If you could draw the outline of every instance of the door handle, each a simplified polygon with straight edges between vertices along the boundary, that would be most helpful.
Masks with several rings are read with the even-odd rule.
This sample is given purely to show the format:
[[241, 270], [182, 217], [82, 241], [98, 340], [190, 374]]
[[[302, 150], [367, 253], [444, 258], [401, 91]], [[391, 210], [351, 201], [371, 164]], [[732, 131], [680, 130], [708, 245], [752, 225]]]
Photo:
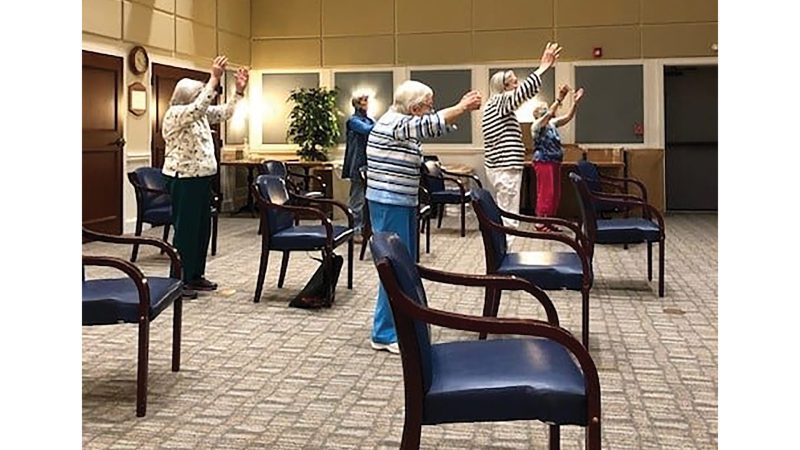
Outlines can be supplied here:
[[125, 146], [126, 142], [126, 141], [122, 136], [115, 141], [110, 144], [113, 145], [114, 145], [120, 148], [120, 149]]

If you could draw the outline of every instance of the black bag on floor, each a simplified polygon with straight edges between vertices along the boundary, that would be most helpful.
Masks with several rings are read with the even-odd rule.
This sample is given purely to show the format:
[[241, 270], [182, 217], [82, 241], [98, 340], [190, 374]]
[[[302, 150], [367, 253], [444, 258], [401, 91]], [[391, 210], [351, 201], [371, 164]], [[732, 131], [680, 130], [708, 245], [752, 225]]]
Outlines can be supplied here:
[[330, 258], [322, 259], [319, 267], [303, 289], [289, 304], [290, 307], [294, 307], [308, 309], [315, 309], [323, 307], [330, 307], [334, 301], [335, 293], [335, 289], [343, 264], [343, 256], [332, 254]]

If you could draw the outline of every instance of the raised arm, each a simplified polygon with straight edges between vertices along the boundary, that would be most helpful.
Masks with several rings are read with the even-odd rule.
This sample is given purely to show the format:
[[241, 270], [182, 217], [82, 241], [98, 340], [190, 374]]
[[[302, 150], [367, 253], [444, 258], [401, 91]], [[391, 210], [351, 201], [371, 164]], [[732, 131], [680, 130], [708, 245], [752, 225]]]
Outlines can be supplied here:
[[249, 72], [244, 68], [240, 67], [235, 74], [235, 94], [225, 105], [213, 106], [208, 107], [207, 116], [210, 125], [228, 120], [234, 115], [236, 105], [240, 99], [244, 98], [244, 94], [249, 78]]
[[349, 129], [359, 134], [365, 135], [369, 135], [369, 134], [374, 126], [374, 121], [368, 118], [364, 117], [357, 116], [353, 116], [348, 120], [347, 125]]
[[[212, 63], [211, 75], [208, 81], [200, 93], [191, 103], [184, 105], [171, 105], [168, 111], [167, 117], [178, 127], [182, 127], [188, 125], [193, 122], [199, 120], [207, 114], [210, 105], [216, 95], [216, 89], [220, 82], [220, 78], [224, 72], [225, 65], [227, 64], [227, 58], [223, 56], [217, 56]], [[165, 129], [163, 133], [168, 134], [173, 130]]]
[[519, 108], [521, 104], [535, 96], [538, 92], [541, 86], [541, 77], [555, 62], [559, 56], [561, 48], [557, 43], [548, 43], [541, 58], [539, 67], [524, 80], [509, 94], [504, 94], [500, 101], [498, 108], [501, 114], [509, 114]]
[[478, 109], [481, 103], [481, 96], [479, 92], [475, 91], [470, 91], [464, 95], [458, 103], [450, 107], [441, 110], [433, 114], [416, 115], [405, 118], [398, 123], [394, 130], [394, 137], [399, 140], [428, 138], [442, 135], [449, 131], [447, 126], [452, 124], [463, 114]]
[[578, 105], [584, 93], [583, 88], [580, 88], [574, 93], [572, 105], [570, 107], [569, 111], [564, 115], [555, 118], [553, 123], [556, 127], [560, 127], [568, 123], [574, 118]]

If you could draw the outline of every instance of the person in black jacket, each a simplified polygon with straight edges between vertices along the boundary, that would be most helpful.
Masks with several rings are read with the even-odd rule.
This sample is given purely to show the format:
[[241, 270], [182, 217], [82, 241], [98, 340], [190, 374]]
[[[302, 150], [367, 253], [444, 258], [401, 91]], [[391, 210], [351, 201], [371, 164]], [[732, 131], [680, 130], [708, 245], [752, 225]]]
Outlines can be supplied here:
[[350, 189], [349, 206], [352, 210], [354, 215], [355, 239], [359, 240], [361, 236], [361, 231], [363, 224], [363, 211], [365, 187], [359, 172], [362, 167], [366, 166], [366, 149], [368, 137], [376, 121], [367, 116], [368, 100], [368, 95], [355, 94], [352, 98], [351, 102], [355, 110], [354, 114], [349, 118], [346, 124], [346, 146], [342, 174], [343, 179], [350, 179], [351, 185]]

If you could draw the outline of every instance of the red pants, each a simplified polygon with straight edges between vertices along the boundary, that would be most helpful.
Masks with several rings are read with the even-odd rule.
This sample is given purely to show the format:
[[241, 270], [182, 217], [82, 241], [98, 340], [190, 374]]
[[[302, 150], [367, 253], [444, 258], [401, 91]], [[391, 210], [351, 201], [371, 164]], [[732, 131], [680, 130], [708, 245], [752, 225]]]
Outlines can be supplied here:
[[560, 173], [561, 163], [550, 161], [534, 161], [533, 166], [536, 176], [537, 187], [536, 192], [536, 216], [550, 217], [555, 216], [560, 202], [561, 190], [561, 178]]

